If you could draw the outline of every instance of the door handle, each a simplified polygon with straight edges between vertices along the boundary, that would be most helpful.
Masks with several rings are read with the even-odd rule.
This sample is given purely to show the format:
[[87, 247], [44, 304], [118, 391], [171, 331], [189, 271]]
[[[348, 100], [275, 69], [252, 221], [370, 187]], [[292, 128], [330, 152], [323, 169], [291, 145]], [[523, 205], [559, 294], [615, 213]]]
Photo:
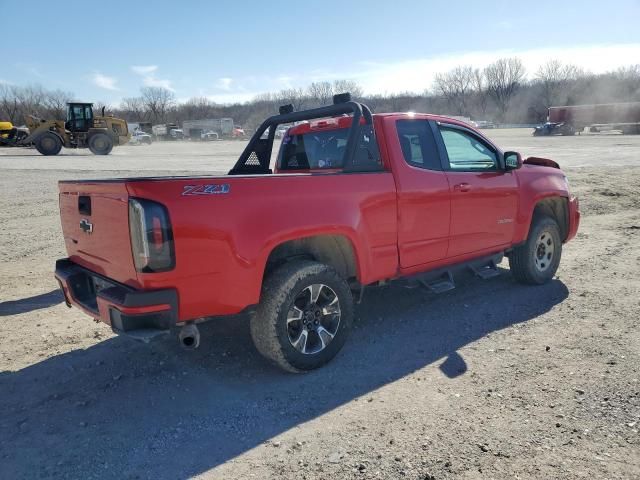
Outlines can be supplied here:
[[471, 185], [467, 183], [461, 183], [454, 186], [454, 191], [464, 192], [468, 192], [471, 188]]

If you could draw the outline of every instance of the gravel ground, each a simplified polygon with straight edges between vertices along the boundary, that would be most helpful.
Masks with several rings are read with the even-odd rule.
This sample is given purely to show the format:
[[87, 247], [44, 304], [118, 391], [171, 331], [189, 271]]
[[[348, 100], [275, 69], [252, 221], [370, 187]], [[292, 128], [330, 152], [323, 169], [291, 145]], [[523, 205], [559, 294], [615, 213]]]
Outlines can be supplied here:
[[113, 336], [108, 327], [64, 306], [52, 275], [54, 260], [65, 255], [57, 211], [57, 179], [227, 171], [243, 144], [235, 142], [155, 144], [150, 147], [119, 147], [108, 157], [94, 157], [66, 151], [59, 157], [45, 158], [28, 149], [0, 149], [0, 479], [45, 478], [204, 478], [367, 479], [640, 478], [640, 277], [640, 136], [600, 135], [536, 138], [521, 130], [486, 132], [506, 148], [556, 159], [565, 167], [574, 190], [581, 198], [583, 220], [578, 237], [566, 246], [557, 278], [543, 287], [527, 287], [514, 283], [505, 263], [503, 275], [488, 281], [464, 277], [456, 290], [439, 295], [393, 285], [369, 291], [356, 311], [355, 330], [343, 352], [325, 368], [305, 375], [286, 375], [266, 364], [251, 345], [246, 317], [226, 319], [205, 324], [201, 349], [184, 353], [173, 338], [147, 346]]

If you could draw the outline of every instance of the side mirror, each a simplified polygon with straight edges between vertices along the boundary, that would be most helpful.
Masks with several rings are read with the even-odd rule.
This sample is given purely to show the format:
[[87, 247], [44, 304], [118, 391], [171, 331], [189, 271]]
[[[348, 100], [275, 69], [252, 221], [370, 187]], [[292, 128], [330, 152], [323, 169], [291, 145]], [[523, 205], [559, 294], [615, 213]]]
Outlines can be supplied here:
[[523, 160], [520, 153], [512, 151], [507, 151], [509, 152], [505, 152], [503, 158], [504, 158], [505, 168], [508, 171], [517, 169], [521, 168], [523, 164]]

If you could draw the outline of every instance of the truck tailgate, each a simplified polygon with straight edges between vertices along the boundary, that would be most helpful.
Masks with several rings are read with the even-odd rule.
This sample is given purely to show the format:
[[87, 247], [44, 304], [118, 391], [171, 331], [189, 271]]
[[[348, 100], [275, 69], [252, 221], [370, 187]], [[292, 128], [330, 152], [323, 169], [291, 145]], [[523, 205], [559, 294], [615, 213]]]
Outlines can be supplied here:
[[59, 201], [62, 229], [69, 259], [73, 262], [116, 281], [134, 287], [138, 286], [137, 276], [132, 256], [128, 219], [128, 194], [124, 181], [91, 182], [87, 181], [61, 181], [59, 185]]

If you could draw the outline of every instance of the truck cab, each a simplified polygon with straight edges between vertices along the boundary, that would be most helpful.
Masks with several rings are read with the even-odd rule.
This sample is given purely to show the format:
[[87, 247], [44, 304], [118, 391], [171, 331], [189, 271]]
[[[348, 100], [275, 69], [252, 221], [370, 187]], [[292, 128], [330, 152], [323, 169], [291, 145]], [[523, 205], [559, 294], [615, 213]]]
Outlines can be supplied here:
[[65, 124], [66, 129], [72, 132], [86, 132], [94, 126], [93, 105], [92, 103], [67, 103], [67, 114]]

